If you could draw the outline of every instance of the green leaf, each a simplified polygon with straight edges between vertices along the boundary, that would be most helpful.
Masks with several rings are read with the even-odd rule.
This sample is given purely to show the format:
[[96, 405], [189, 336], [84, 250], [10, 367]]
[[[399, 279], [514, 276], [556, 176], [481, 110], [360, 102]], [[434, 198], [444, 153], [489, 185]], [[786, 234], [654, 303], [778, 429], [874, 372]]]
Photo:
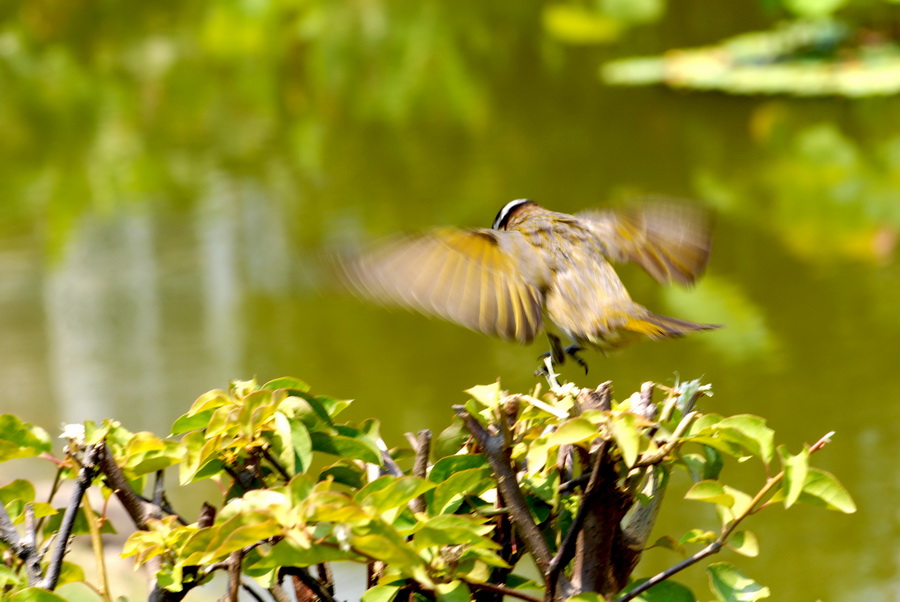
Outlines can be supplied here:
[[767, 465], [771, 462], [774, 454], [774, 431], [766, 426], [765, 419], [752, 415], [739, 415], [723, 419], [715, 427], [719, 433], [737, 443], [752, 454], [758, 457]]
[[805, 503], [819, 506], [849, 514], [856, 512], [856, 506], [850, 494], [838, 480], [829, 472], [814, 468], [810, 468], [807, 475], [799, 501]]
[[710, 564], [707, 569], [711, 591], [719, 602], [751, 602], [770, 597], [770, 592], [768, 588], [760, 585], [746, 576], [734, 566], [724, 562]]
[[402, 586], [397, 585], [378, 585], [367, 590], [360, 599], [360, 602], [391, 602], [399, 592]]
[[342, 460], [334, 464], [323, 469], [319, 475], [318, 480], [324, 480], [331, 478], [336, 482], [357, 489], [361, 488], [363, 484], [363, 478], [365, 473], [363, 468], [349, 460]]
[[533, 474], [542, 471], [547, 463], [550, 451], [552, 447], [548, 436], [541, 436], [532, 441], [528, 448], [526, 454], [526, 461], [529, 472]]
[[372, 492], [361, 499], [362, 503], [373, 506], [380, 512], [403, 506], [413, 499], [436, 487], [434, 483], [422, 478], [411, 476], [405, 476], [396, 479], [380, 490]]
[[701, 445], [702, 454], [693, 453], [682, 455], [681, 460], [687, 468], [693, 481], [708, 480], [717, 480], [720, 474], [723, 466], [722, 456], [719, 451], [708, 445]]
[[486, 458], [480, 454], [460, 454], [442, 458], [434, 463], [429, 474], [429, 479], [437, 483], [444, 481], [453, 474], [457, 472], [474, 468], [479, 468], [488, 466]]
[[[696, 599], [690, 589], [676, 582], [670, 580], [666, 580], [655, 585], [645, 592], [633, 599], [640, 602], [696, 602]], [[625, 590], [627, 592], [648, 580], [646, 579], [640, 579], [633, 583], [630, 587]]]
[[225, 391], [219, 390], [212, 390], [200, 396], [192, 405], [189, 411], [177, 419], [173, 425], [172, 430], [172, 435], [182, 434], [187, 432], [205, 428], [209, 423], [211, 417], [216, 410], [224, 405], [233, 403]]
[[480, 467], [456, 472], [437, 486], [430, 497], [429, 504], [429, 513], [433, 516], [455, 511], [464, 495], [470, 494], [479, 495], [493, 486], [493, 482], [490, 478], [492, 473], [489, 467]]
[[682, 544], [695, 543], [705, 545], [717, 540], [717, 534], [711, 531], [700, 529], [692, 529], [687, 532], [680, 538], [679, 543]]
[[62, 598], [68, 602], [101, 602], [103, 599], [99, 594], [84, 583], [72, 582], [61, 585], [56, 591]]
[[29, 481], [21, 479], [17, 479], [0, 488], [0, 504], [6, 505], [14, 500], [20, 500], [26, 502], [34, 501], [35, 495], [35, 491], [34, 487]]
[[326, 562], [346, 560], [359, 560], [360, 556], [349, 550], [342, 550], [339, 546], [331, 545], [321, 545], [311, 541], [300, 542], [293, 538], [284, 538], [268, 549], [255, 548], [260, 551], [258, 560], [253, 561], [252, 568], [259, 570], [267, 569], [271, 570], [286, 566], [309, 566]]
[[467, 394], [482, 405], [489, 408], [493, 408], [500, 404], [503, 394], [498, 381], [490, 385], [481, 385], [465, 390]]
[[734, 502], [734, 497], [728, 494], [722, 484], [716, 481], [706, 480], [694, 484], [685, 495], [685, 499], [700, 501], [721, 505], [729, 508], [733, 506]]
[[20, 591], [8, 598], [9, 602], [66, 602], [66, 599], [54, 593], [44, 589], [35, 587], [30, 587]]
[[637, 416], [632, 413], [622, 413], [610, 420], [610, 427], [611, 433], [622, 454], [623, 460], [628, 467], [633, 466], [637, 458], [640, 444], [640, 435], [637, 428]]
[[449, 583], [437, 584], [434, 591], [437, 595], [437, 602], [470, 602], [470, 591], [467, 585], [460, 581], [453, 581]]
[[292, 377], [282, 377], [271, 380], [260, 387], [269, 390], [285, 389], [303, 392], [308, 392], [310, 388], [308, 384], [303, 380]]
[[[451, 457], [461, 449], [469, 437], [468, 433], [459, 419], [455, 419], [452, 423], [439, 434], [433, 442], [432, 457], [444, 459]], [[435, 463], [436, 466], [441, 460]]]
[[732, 534], [728, 541], [728, 545], [737, 553], [747, 557], [756, 557], [759, 553], [759, 545], [755, 534], [749, 531], [740, 531]]
[[660, 537], [650, 545], [649, 544], [648, 549], [653, 548], [661, 548], [670, 550], [682, 556], [686, 556], [686, 551], [680, 543], [671, 536], [666, 535]]
[[563, 423], [553, 432], [548, 436], [548, 441], [551, 446], [555, 446], [578, 443], [595, 438], [599, 433], [598, 428], [589, 421], [582, 417], [577, 417], [568, 420]]
[[380, 453], [372, 445], [357, 438], [320, 432], [311, 432], [310, 436], [313, 450], [349, 459], [358, 459], [372, 464], [381, 465], [382, 461]]
[[0, 462], [21, 458], [30, 457], [52, 452], [52, 443], [50, 437], [44, 429], [29, 423], [21, 421], [18, 417], [8, 414], [2, 414], [0, 418]]
[[784, 502], [785, 508], [792, 506], [798, 499], [804, 488], [809, 468], [808, 462], [809, 458], [809, 452], [807, 448], [795, 455], [788, 454], [786, 446], [778, 446], [778, 452], [784, 468], [784, 479], [782, 485], [785, 497]]

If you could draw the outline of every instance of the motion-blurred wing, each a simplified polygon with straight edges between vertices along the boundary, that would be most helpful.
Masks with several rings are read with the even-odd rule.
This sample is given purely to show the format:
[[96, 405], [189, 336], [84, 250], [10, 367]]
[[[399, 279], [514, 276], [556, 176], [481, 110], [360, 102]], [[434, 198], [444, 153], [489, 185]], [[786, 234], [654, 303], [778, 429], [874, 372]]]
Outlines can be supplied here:
[[609, 210], [584, 212], [575, 215], [600, 239], [603, 253], [612, 261], [630, 261], [638, 264], [660, 283], [676, 282], [690, 285], [703, 271], [708, 261], [711, 243], [711, 226], [709, 214], [698, 207], [674, 202], [654, 202], [640, 205], [631, 210], [623, 211]]
[[366, 253], [339, 262], [340, 271], [351, 288], [363, 296], [376, 301], [404, 306], [427, 314], [439, 316], [480, 332], [525, 343], [531, 342], [542, 326], [542, 307], [547, 278], [546, 270], [535, 252], [518, 232], [502, 232], [480, 229], [441, 229], [417, 236], [401, 238], [378, 246]]

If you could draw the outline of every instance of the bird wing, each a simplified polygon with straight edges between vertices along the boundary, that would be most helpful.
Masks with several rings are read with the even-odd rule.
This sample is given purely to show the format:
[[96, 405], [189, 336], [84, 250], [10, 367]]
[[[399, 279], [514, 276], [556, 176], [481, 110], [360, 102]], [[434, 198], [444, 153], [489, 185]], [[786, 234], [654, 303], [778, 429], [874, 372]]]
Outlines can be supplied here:
[[700, 208], [676, 202], [648, 202], [629, 210], [606, 210], [582, 212], [575, 215], [599, 238], [602, 253], [613, 261], [630, 261], [638, 264], [660, 283], [677, 282], [683, 284], [692, 284], [703, 271], [708, 261], [711, 243], [711, 226], [709, 214]]
[[394, 304], [444, 318], [480, 332], [523, 343], [531, 342], [541, 328], [544, 293], [549, 275], [537, 253], [517, 231], [501, 232], [483, 229], [459, 229], [445, 228], [414, 236], [398, 238], [376, 246], [364, 253], [339, 260], [338, 267], [346, 283], [360, 295], [379, 302]]

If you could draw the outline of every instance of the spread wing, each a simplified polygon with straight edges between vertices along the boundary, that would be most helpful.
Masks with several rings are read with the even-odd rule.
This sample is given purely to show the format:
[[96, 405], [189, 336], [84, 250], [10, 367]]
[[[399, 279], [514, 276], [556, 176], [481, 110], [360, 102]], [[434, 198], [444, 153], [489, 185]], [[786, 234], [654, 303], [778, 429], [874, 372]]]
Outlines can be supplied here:
[[608, 210], [583, 212], [575, 215], [600, 239], [603, 253], [612, 261], [630, 261], [638, 264], [660, 283], [677, 282], [683, 284], [692, 284], [703, 271], [708, 261], [711, 243], [711, 226], [709, 214], [700, 208], [682, 203], [661, 201], [642, 204], [631, 210], [622, 211]]
[[360, 295], [379, 302], [397, 305], [444, 318], [483, 333], [524, 343], [531, 342], [542, 326], [542, 311], [548, 273], [536, 252], [520, 233], [478, 229], [454, 229], [446, 228], [383, 243], [360, 255], [339, 260], [338, 269], [346, 283]]

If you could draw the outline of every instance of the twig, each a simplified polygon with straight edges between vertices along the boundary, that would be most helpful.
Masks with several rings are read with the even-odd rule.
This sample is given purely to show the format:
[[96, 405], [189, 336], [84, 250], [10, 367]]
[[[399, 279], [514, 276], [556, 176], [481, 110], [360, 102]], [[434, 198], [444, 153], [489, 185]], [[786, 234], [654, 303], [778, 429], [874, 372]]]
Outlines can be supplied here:
[[[785, 476], [785, 471], [783, 470], [776, 475], [768, 479], [748, 505], [746, 509], [724, 528], [717, 539], [688, 558], [659, 573], [628, 592], [617, 600], [620, 602], [626, 602], [633, 599], [659, 583], [667, 579], [707, 557], [720, 551], [728, 539], [741, 522], [757, 510], [757, 506], [765, 497]], [[830, 432], [818, 440], [809, 450], [810, 455], [820, 450], [828, 444], [834, 432]]]
[[519, 487], [505, 448], [502, 435], [489, 435], [482, 425], [461, 405], [457, 405], [452, 408], [462, 420], [465, 426], [481, 446], [497, 478], [497, 485], [509, 509], [509, 515], [516, 529], [532, 556], [542, 576], [547, 579], [551, 558], [548, 546], [530, 513], [523, 493]]
[[470, 588], [488, 591], [506, 596], [516, 598], [530, 602], [541, 602], [541, 599], [534, 597], [505, 586], [495, 584], [474, 582], [463, 580]]
[[109, 585], [102, 538], [101, 535], [100, 520], [91, 507], [89, 499], [83, 506], [85, 517], [89, 531], [97, 567], [98, 581], [98, 592], [102, 598], [108, 602], [111, 602], [111, 597], [109, 591]]
[[276, 470], [285, 481], [290, 481], [291, 477], [286, 470], [274, 456], [270, 452], [269, 448], [263, 448], [263, 456]]
[[281, 574], [295, 576], [321, 600], [327, 602], [336, 602], [335, 598], [323, 587], [321, 582], [313, 577], [307, 570], [301, 567], [281, 567]]
[[141, 530], [147, 530], [147, 521], [152, 518], [158, 518], [162, 516], [162, 509], [158, 506], [141, 498], [131, 487], [121, 470], [112, 457], [105, 443], [99, 443], [91, 448], [96, 450], [98, 468], [103, 474], [107, 484], [113, 491], [137, 528]]
[[376, 439], [376, 444], [381, 453], [384, 464], [384, 468], [387, 474], [399, 477], [403, 476], [403, 472], [395, 461], [391, 456], [385, 442], [380, 437]]
[[[420, 430], [415, 439], [415, 458], [412, 471], [414, 476], [422, 478], [426, 477], [431, 446], [431, 441], [432, 435], [430, 430]], [[426, 508], [426, 503], [424, 494], [412, 500], [411, 505], [413, 512], [424, 512]]]
[[548, 581], [553, 584], [574, 555], [578, 536], [581, 530], [588, 512], [594, 510], [591, 503], [593, 497], [600, 479], [601, 468], [605, 458], [607, 441], [603, 440], [598, 448], [594, 453], [594, 459], [591, 473], [576, 514], [564, 539], [558, 551], [549, 564]]
[[241, 585], [241, 569], [243, 554], [243, 550], [236, 550], [230, 554], [227, 561], [228, 569], [228, 592], [224, 599], [228, 602], [238, 602], [238, 598]]
[[6, 511], [4, 506], [0, 503], [0, 540], [4, 541], [14, 553], [18, 557], [25, 563], [29, 585], [36, 585], [40, 580], [42, 575], [40, 566], [41, 556], [34, 543], [20, 537], [18, 532], [13, 524], [11, 519]]
[[69, 540], [79, 507], [87, 489], [91, 484], [99, 469], [99, 465], [105, 449], [105, 444], [100, 443], [87, 448], [83, 465], [79, 471], [71, 497], [61, 522], [54, 548], [52, 552], [45, 576], [36, 586], [51, 591], [56, 587], [62, 567], [62, 562], [68, 546]]

